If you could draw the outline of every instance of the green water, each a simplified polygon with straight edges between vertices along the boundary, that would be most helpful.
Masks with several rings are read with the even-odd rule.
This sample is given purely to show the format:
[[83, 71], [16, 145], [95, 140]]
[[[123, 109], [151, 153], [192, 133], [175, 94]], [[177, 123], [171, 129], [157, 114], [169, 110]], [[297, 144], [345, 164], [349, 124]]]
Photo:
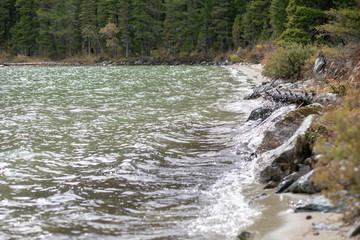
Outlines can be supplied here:
[[[0, 67], [0, 239], [170, 239], [231, 238], [238, 229], [233, 229], [230, 235], [211, 229], [222, 228], [222, 217], [230, 217], [214, 210], [214, 218], [221, 219], [212, 226], [211, 220], [192, 233], [193, 224], [199, 225], [203, 207], [213, 203], [201, 200], [207, 195], [212, 196], [211, 192], [221, 176], [233, 170], [236, 159], [232, 138], [236, 133], [236, 128], [244, 119], [247, 112], [237, 105], [244, 95], [250, 92], [249, 83], [243, 78], [239, 80], [228, 69], [217, 67], [195, 66], [177, 66], [113, 67]], [[236, 223], [232, 228], [241, 226], [243, 219], [233, 219]], [[230, 191], [241, 191], [235, 188]]]

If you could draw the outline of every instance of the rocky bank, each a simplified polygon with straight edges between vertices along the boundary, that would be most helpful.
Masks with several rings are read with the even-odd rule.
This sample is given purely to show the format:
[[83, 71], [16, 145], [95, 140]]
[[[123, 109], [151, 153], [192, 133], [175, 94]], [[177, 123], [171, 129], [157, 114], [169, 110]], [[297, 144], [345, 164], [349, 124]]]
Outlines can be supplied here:
[[[262, 98], [265, 103], [260, 107], [252, 111], [243, 129], [250, 132], [254, 129], [262, 129], [260, 136], [253, 143], [250, 139], [239, 140], [238, 155], [243, 155], [246, 161], [256, 161], [258, 168], [258, 179], [264, 185], [264, 189], [274, 189], [274, 194], [288, 193], [293, 194], [307, 194], [302, 196], [311, 200], [288, 206], [295, 212], [317, 212], [321, 213], [330, 212], [340, 212], [339, 208], [335, 209], [331, 202], [319, 193], [323, 189], [312, 181], [312, 177], [316, 172], [317, 162], [320, 156], [313, 147], [311, 141], [311, 127], [317, 116], [322, 114], [323, 110], [330, 105], [337, 105], [342, 99], [336, 95], [329, 93], [318, 93], [307, 89], [318, 87], [318, 79], [292, 83], [287, 83], [281, 80], [269, 80], [261, 76], [261, 67], [248, 65], [234, 66], [248, 75], [250, 70], [261, 85], [254, 89], [253, 93], [244, 99], [249, 100]], [[313, 223], [312, 228], [319, 228], [324, 230], [339, 231], [345, 229], [338, 226], [334, 227], [321, 222]], [[244, 231], [239, 234], [238, 239], [264, 239], [265, 237], [258, 238], [250, 232]], [[350, 236], [350, 231], [346, 234], [342, 233], [333, 239], [345, 239], [345, 235]], [[284, 236], [280, 238], [276, 237], [266, 239], [301, 239], [294, 236], [290, 238]], [[292, 223], [296, 225], [286, 225], [288, 229], [302, 226], [297, 223]]]

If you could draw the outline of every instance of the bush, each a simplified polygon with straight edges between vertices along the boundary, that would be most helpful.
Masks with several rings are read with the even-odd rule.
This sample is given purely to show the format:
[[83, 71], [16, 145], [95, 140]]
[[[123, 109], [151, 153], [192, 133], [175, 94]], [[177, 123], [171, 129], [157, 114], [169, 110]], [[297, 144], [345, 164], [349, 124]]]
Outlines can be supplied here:
[[339, 108], [327, 114], [326, 119], [332, 123], [328, 128], [332, 132], [327, 139], [323, 138], [316, 143], [317, 147], [319, 148], [322, 155], [317, 173], [314, 179], [315, 183], [322, 185], [324, 188], [324, 194], [336, 203], [340, 202], [348, 208], [344, 215], [347, 222], [353, 222], [360, 214], [360, 103], [358, 99], [360, 92], [359, 90], [354, 90], [349, 92], [345, 98], [343, 105]]
[[280, 48], [271, 55], [265, 62], [264, 70], [264, 74], [272, 78], [278, 79], [279, 78], [290, 81], [295, 81], [301, 79], [302, 75], [302, 69], [305, 64], [305, 61], [309, 58], [313, 56], [314, 52], [313, 48], [309, 46], [304, 46], [297, 44], [290, 44]]
[[243, 61], [244, 60], [237, 55], [235, 53], [233, 56], [232, 54], [230, 58], [232, 63], [238, 63]]

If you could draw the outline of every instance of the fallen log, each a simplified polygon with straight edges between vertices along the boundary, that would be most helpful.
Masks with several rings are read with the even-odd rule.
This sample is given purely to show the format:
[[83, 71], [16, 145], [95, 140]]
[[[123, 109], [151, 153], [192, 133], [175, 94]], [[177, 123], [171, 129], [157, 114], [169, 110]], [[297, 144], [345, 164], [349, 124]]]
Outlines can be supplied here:
[[336, 104], [340, 101], [337, 95], [329, 93], [323, 94], [325, 93], [305, 92], [307, 91], [297, 92], [293, 92], [289, 90], [285, 91], [280, 91], [277, 89], [270, 91], [265, 91], [264, 96], [265, 99], [272, 101], [284, 103], [289, 104], [295, 104], [304, 106], [307, 105], [314, 103], [320, 103], [325, 105], [330, 104]]

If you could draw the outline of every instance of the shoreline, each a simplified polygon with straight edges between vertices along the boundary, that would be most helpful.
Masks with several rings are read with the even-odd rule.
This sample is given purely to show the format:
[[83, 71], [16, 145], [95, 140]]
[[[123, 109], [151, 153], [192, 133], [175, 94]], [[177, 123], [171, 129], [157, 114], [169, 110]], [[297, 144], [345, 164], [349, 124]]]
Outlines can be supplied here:
[[106, 61], [93, 63], [79, 62], [58, 62], [54, 61], [46, 62], [12, 62], [0, 61], [0, 66], [163, 66], [161, 65], [168, 66], [186, 65], [191, 66], [191, 65], [208, 66], [231, 66], [233, 63], [225, 62], [213, 62], [201, 61], [203, 62], [197, 61], [185, 61], [163, 62], [144, 62], [140, 61], [132, 62], [119, 62], [121, 63], [116, 62]]
[[[274, 190], [262, 190], [269, 195], [262, 199], [257, 200], [256, 204], [262, 206], [261, 209], [262, 215], [251, 225], [239, 231], [239, 235], [243, 231], [250, 232], [252, 236], [248, 239], [255, 240], [311, 240], [315, 239], [322, 240], [343, 240], [348, 239], [346, 236], [351, 226], [345, 226], [341, 219], [343, 214], [339, 213], [306, 212], [294, 213], [291, 206], [300, 201], [305, 201], [322, 195], [321, 193], [315, 194], [304, 194], [284, 193], [276, 194]], [[240, 71], [249, 76], [251, 76], [257, 86], [261, 86], [265, 82], [269, 82], [270, 79], [262, 75], [262, 67], [260, 64], [256, 65], [250, 65], [234, 64], [229, 67]], [[315, 223], [320, 223], [338, 227], [336, 230], [319, 229], [314, 226]]]

